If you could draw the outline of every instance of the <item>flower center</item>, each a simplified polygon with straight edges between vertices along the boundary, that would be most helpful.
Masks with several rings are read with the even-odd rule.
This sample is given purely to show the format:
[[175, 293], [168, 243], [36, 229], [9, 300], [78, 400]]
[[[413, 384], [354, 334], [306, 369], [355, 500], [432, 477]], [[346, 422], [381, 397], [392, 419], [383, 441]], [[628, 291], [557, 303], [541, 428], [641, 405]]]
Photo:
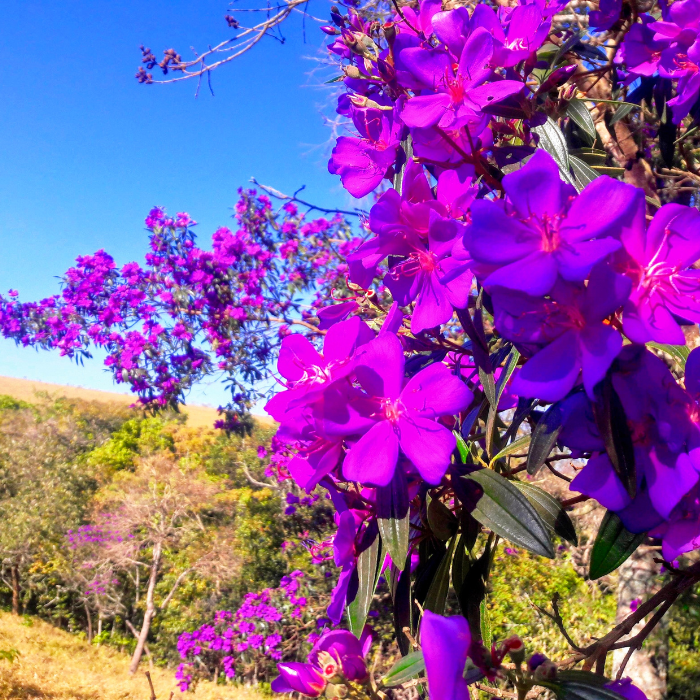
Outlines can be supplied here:
[[541, 218], [533, 215], [533, 219], [541, 234], [541, 250], [546, 253], [553, 253], [560, 247], [561, 241], [559, 230], [561, 222], [565, 216], [561, 214], [552, 215], [548, 214], [543, 214]]
[[400, 418], [404, 412], [404, 408], [399, 400], [394, 401], [385, 398], [381, 400], [381, 408], [384, 418], [393, 424], [395, 424]]

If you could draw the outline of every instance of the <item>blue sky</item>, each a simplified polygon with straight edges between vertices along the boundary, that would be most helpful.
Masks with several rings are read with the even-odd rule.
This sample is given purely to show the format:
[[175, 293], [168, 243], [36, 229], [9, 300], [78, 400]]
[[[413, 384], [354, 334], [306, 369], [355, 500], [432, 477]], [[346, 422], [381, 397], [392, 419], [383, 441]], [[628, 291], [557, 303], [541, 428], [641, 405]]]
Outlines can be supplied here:
[[[304, 58], [316, 55], [325, 37], [308, 21], [305, 44], [300, 20], [294, 20], [284, 29], [285, 45], [266, 38], [254, 50], [213, 74], [214, 98], [203, 88], [196, 100], [194, 81], [167, 86], [138, 84], [133, 76], [140, 62], [139, 44], [144, 43], [159, 56], [170, 46], [189, 58], [191, 45], [199, 50], [230, 36], [223, 17], [229, 9], [225, 0], [162, 0], [142, 1], [68, 0], [58, 4], [29, 0], [4, 0], [0, 53], [4, 67], [1, 79], [2, 105], [0, 112], [0, 290], [17, 289], [26, 301], [57, 292], [58, 278], [78, 256], [104, 247], [120, 263], [142, 259], [147, 241], [142, 222], [150, 206], [163, 205], [170, 211], [187, 211], [198, 221], [201, 241], [229, 219], [237, 189], [252, 177], [288, 193], [305, 183], [307, 198], [324, 206], [348, 206], [336, 178], [326, 173], [326, 151], [318, 147], [330, 138], [319, 112], [328, 94], [306, 85], [313, 62]], [[116, 389], [97, 358], [81, 368], [54, 354], [15, 348], [13, 343], [0, 340], [0, 374], [109, 390]], [[224, 395], [216, 388], [196, 391], [191, 400], [217, 404]], [[317, 0], [314, 12], [325, 16], [329, 5]]]

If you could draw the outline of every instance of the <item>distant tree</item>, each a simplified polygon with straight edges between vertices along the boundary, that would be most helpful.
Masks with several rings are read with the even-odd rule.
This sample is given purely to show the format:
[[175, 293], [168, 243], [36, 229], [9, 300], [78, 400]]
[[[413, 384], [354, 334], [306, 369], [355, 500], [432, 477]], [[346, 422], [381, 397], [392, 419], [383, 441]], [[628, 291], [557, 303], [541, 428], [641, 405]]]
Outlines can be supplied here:
[[[30, 569], [40, 561], [51, 559], [62, 545], [65, 532], [82, 521], [89, 499], [99, 486], [99, 473], [86, 465], [85, 456], [89, 450], [106, 439], [111, 431], [124, 420], [124, 412], [64, 401], [44, 401], [34, 405], [0, 396], [0, 544], [1, 580], [10, 589], [13, 613], [20, 614], [22, 606], [22, 587]], [[25, 599], [31, 597], [31, 590], [26, 590]]]
[[[236, 559], [224, 543], [230, 534], [226, 526], [229, 510], [225, 500], [219, 497], [225, 487], [222, 481], [209, 478], [202, 470], [182, 468], [169, 453], [160, 453], [139, 462], [134, 472], [123, 471], [99, 494], [92, 526], [74, 534], [73, 541], [76, 551], [72, 577], [85, 598], [97, 598], [102, 606], [111, 604], [114, 611], [122, 613], [137, 640], [130, 668], [131, 673], [135, 672], [143, 655], [154, 619], [168, 608], [182, 582], [193, 573], [230, 579], [237, 571]], [[129, 605], [115, 590], [119, 575], [129, 579], [134, 590], [133, 599]], [[165, 592], [159, 596], [159, 584], [164, 583], [166, 574], [175, 576], [167, 579]], [[137, 613], [141, 619], [135, 624]]]

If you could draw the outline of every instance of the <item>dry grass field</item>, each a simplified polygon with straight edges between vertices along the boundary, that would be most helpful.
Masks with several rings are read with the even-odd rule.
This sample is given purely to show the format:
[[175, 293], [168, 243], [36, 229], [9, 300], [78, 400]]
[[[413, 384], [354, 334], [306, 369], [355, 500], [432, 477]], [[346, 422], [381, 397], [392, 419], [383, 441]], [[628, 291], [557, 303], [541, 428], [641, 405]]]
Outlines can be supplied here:
[[[133, 677], [128, 674], [129, 657], [109, 648], [93, 646], [36, 618], [23, 618], [0, 612], [0, 700], [25, 700], [42, 699], [65, 700], [150, 700], [150, 690], [144, 672], [149, 669], [147, 663], [142, 664], [142, 669]], [[150, 671], [157, 700], [169, 700], [172, 691], [174, 700], [260, 700], [262, 696], [251, 689], [215, 685], [207, 682], [201, 683], [194, 693], [181, 694], [174, 682], [174, 670], [155, 668]], [[20, 653], [14, 660], [3, 659], [3, 653], [13, 649]]]
[[[55, 397], [63, 397], [93, 402], [127, 405], [134, 403], [134, 397], [129, 395], [70, 386], [60, 385], [37, 381], [0, 376], [0, 394], [8, 395], [20, 400], [31, 401], [36, 400], [37, 393], [45, 393]], [[187, 405], [182, 408], [183, 412], [187, 414], [187, 425], [191, 427], [212, 427], [218, 416], [215, 408], [209, 406], [195, 405]], [[271, 418], [264, 416], [255, 416], [258, 421], [264, 425], [272, 424]]]

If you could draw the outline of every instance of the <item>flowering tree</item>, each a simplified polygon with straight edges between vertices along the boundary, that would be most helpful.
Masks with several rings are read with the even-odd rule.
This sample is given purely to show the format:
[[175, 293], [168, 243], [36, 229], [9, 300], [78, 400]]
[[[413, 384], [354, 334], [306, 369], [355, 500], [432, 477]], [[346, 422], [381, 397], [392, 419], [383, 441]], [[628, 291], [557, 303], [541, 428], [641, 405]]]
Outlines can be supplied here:
[[[549, 690], [561, 698], [643, 698], [624, 675], [627, 664], [680, 595], [700, 580], [700, 565], [682, 558], [700, 547], [700, 350], [691, 350], [700, 314], [698, 176], [695, 153], [700, 85], [698, 0], [640, 6], [635, 0], [601, 0], [598, 10], [561, 0], [465, 5], [426, 0], [400, 6], [384, 24], [352, 8], [345, 14], [333, 7], [327, 28], [346, 90], [338, 99], [338, 114], [347, 119], [348, 133], [338, 138], [328, 168], [357, 199], [385, 186], [355, 239], [339, 218], [304, 224], [294, 208], [273, 215], [270, 202], [243, 192], [238, 233], [216, 232], [211, 254], [195, 247], [186, 214], [172, 220], [157, 208], [146, 221], [152, 232], [148, 271], [128, 265], [118, 273], [104, 253], [85, 261], [68, 274], [63, 295], [36, 305], [3, 299], [0, 321], [6, 336], [81, 353], [93, 342], [107, 347], [118, 380], [130, 382], [145, 402], [168, 403], [208, 371], [222, 370], [234, 384], [233, 409], [249, 406], [246, 383], [261, 377], [274, 348], [266, 328], [283, 319], [276, 371], [283, 389], [268, 402], [267, 411], [280, 425], [275, 443], [277, 471], [307, 491], [324, 488], [337, 510], [332, 553], [340, 574], [326, 615], [351, 630], [323, 635], [306, 662], [282, 661], [273, 689], [315, 697], [376, 696], [385, 688], [426, 682], [433, 699], [469, 698], [468, 685], [488, 680], [487, 693], [521, 699]], [[555, 558], [552, 535], [576, 542], [576, 531], [566, 511], [589, 498], [606, 508], [590, 558], [588, 575], [594, 580], [619, 568], [645, 540], [660, 546], [659, 560], [673, 575], [604, 636], [587, 643], [571, 639], [555, 599], [548, 614], [573, 648], [570, 657], [553, 662], [515, 638], [485, 645], [484, 599], [496, 550], [503, 539], [543, 557]], [[364, 624], [382, 570], [390, 583], [397, 643], [404, 656], [379, 683], [365, 666]], [[546, 466], [567, 481], [574, 495], [562, 501], [520, 478]], [[608, 654], [625, 649], [614, 680], [605, 677]], [[450, 594], [461, 614], [444, 617]], [[553, 465], [572, 461], [573, 480]], [[291, 298], [291, 291], [306, 294], [309, 309]], [[291, 320], [302, 333], [288, 333]]]

